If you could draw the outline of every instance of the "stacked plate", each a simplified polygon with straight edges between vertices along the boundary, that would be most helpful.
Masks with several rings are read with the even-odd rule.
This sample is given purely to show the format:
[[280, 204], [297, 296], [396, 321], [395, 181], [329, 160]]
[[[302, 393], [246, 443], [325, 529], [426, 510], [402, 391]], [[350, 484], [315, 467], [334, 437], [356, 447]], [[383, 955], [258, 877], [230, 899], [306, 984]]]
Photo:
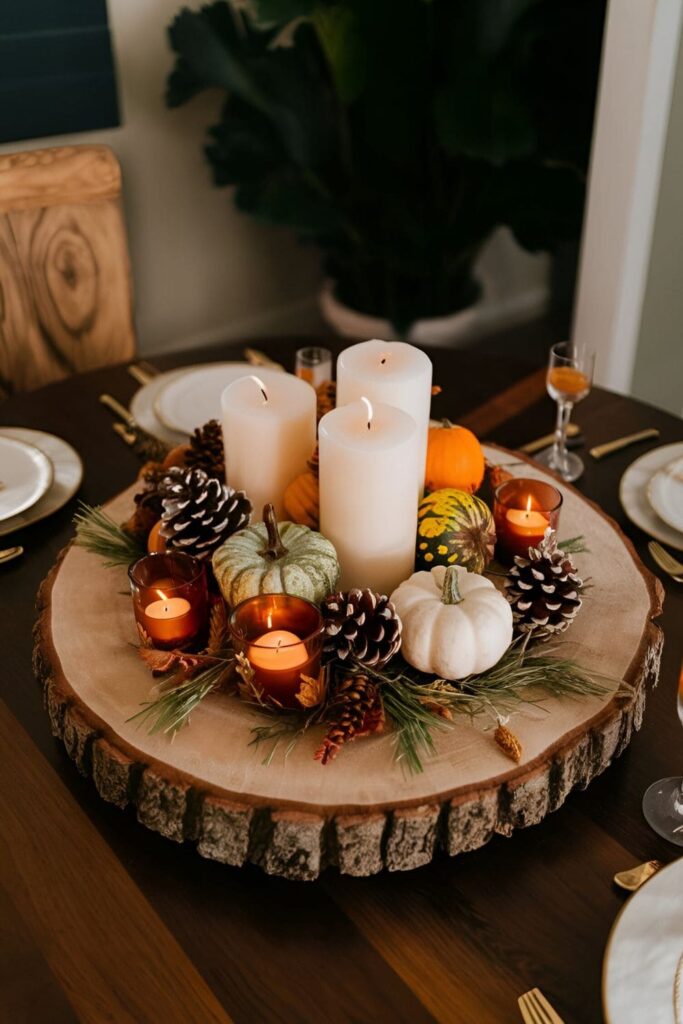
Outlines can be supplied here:
[[38, 430], [13, 427], [0, 427], [0, 536], [6, 535], [44, 518], [61, 508], [75, 493], [82, 479], [82, 463], [76, 451], [62, 439]]
[[130, 405], [130, 411], [139, 425], [156, 437], [171, 444], [181, 444], [194, 430], [213, 418], [221, 419], [221, 394], [227, 385], [238, 378], [253, 373], [258, 375], [258, 369], [245, 362], [222, 362], [190, 366], [160, 374], [138, 390]]
[[633, 462], [622, 476], [620, 487], [620, 499], [625, 512], [634, 523], [651, 536], [671, 547], [683, 551], [683, 441], [654, 449]]

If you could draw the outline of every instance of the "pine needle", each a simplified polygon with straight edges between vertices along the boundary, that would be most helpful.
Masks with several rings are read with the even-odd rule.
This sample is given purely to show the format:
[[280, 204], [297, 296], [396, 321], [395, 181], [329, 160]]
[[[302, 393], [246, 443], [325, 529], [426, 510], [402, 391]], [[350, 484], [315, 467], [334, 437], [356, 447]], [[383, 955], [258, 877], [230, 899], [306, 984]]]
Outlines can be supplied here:
[[558, 541], [558, 549], [567, 554], [587, 553], [589, 552], [584, 535], [578, 535], [563, 541]]
[[142, 709], [127, 720], [150, 723], [149, 733], [154, 734], [158, 732], [169, 733], [173, 736], [179, 729], [188, 724], [192, 713], [211, 692], [219, 686], [226, 669], [224, 663], [211, 667], [180, 683], [163, 690], [157, 700], [144, 702]]
[[108, 568], [120, 565], [129, 565], [145, 554], [144, 546], [138, 539], [124, 530], [99, 507], [93, 507], [81, 502], [77, 514], [73, 517], [76, 528], [76, 545], [82, 547], [104, 559], [104, 565]]

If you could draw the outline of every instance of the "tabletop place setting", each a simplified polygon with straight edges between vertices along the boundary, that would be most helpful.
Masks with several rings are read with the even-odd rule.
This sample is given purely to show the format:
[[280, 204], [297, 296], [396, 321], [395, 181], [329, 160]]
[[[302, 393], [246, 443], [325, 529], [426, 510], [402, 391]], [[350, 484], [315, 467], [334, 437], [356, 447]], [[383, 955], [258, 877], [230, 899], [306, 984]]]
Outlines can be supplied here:
[[[574, 408], [591, 390], [594, 356], [567, 343], [552, 347], [547, 372], [547, 394], [558, 403], [556, 431], [513, 450], [480, 441], [468, 427], [432, 416], [432, 398], [440, 391], [428, 353], [412, 344], [374, 340], [348, 345], [338, 356], [314, 346], [297, 351], [292, 372], [259, 349], [245, 348], [243, 360], [193, 364], [160, 373], [150, 362], [127, 367], [139, 387], [128, 407], [106, 391], [99, 398], [120, 440], [139, 455], [140, 471], [124, 492], [95, 507], [79, 504], [72, 541], [43, 584], [35, 654], [55, 733], [105, 802], [135, 807], [138, 821], [172, 840], [192, 842], [202, 857], [303, 882], [336, 872], [355, 877], [420, 868], [436, 857], [477, 850], [494, 836], [539, 823], [576, 788], [586, 788], [627, 747], [659, 669], [661, 590], [612, 520], [570, 484], [584, 473], [582, 429], [570, 422]], [[606, 945], [603, 978], [604, 1013], [610, 1022], [680, 1021], [681, 863], [653, 860], [615, 872], [614, 886], [630, 895]], [[80, 487], [82, 460], [67, 442], [38, 430], [0, 428], [0, 532], [7, 537], [64, 506]], [[683, 552], [683, 442], [651, 448], [628, 465], [618, 489], [623, 511], [650, 536], [653, 561], [675, 581], [683, 568], [657, 541]], [[655, 781], [644, 794], [643, 813], [652, 828], [674, 846], [683, 846], [683, 778]], [[551, 992], [534, 987], [518, 997], [522, 1021], [561, 1023]], [[658, 439], [651, 429], [597, 445], [586, 458], [597, 462], [630, 446]], [[0, 552], [0, 565], [21, 556], [17, 545]], [[185, 807], [190, 790], [196, 794], [191, 828]], [[85, 728], [91, 753], [72, 738]], [[629, 603], [615, 616], [621, 593], [629, 593]], [[683, 673], [677, 707], [683, 721]]]

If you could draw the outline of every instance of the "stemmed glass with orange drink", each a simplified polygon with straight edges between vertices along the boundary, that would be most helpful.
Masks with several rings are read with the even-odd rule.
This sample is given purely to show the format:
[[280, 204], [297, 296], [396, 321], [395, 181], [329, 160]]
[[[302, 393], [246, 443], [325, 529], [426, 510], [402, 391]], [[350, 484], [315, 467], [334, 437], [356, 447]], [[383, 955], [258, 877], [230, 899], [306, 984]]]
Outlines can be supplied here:
[[575, 454], [568, 451], [566, 445], [567, 430], [573, 406], [588, 395], [591, 387], [595, 357], [594, 351], [571, 342], [561, 342], [551, 347], [546, 381], [546, 386], [549, 394], [557, 402], [558, 408], [554, 442], [552, 446], [536, 456], [536, 460], [559, 474], [565, 481], [573, 481], [580, 477], [584, 468], [583, 461]]

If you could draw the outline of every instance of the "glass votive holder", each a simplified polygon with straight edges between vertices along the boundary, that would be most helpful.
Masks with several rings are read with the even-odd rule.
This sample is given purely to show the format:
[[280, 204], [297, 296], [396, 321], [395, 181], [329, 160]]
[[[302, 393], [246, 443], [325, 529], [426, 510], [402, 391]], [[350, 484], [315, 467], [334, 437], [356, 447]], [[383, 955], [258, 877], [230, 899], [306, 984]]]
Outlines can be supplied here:
[[209, 606], [206, 574], [204, 564], [190, 555], [177, 552], [148, 554], [130, 566], [128, 571], [136, 621], [141, 638], [150, 641], [156, 648], [169, 649], [188, 645], [205, 631], [208, 625]]
[[321, 670], [321, 657], [324, 633], [322, 616], [317, 606], [302, 598], [285, 594], [263, 594], [245, 600], [234, 609], [228, 622], [234, 649], [246, 657], [254, 673], [253, 680], [256, 687], [274, 703], [288, 709], [301, 707], [296, 697], [301, 685], [302, 674], [317, 679]]
[[545, 531], [548, 527], [557, 530], [563, 497], [558, 489], [548, 483], [533, 478], [514, 478], [499, 485], [495, 492], [493, 510], [496, 533], [496, 556], [502, 564], [512, 564], [515, 556], [527, 557], [529, 547], [536, 547], [543, 538]]
[[332, 379], [332, 354], [330, 350], [321, 347], [314, 346], [299, 349], [295, 355], [295, 375], [309, 383], [316, 389], [324, 382]]

